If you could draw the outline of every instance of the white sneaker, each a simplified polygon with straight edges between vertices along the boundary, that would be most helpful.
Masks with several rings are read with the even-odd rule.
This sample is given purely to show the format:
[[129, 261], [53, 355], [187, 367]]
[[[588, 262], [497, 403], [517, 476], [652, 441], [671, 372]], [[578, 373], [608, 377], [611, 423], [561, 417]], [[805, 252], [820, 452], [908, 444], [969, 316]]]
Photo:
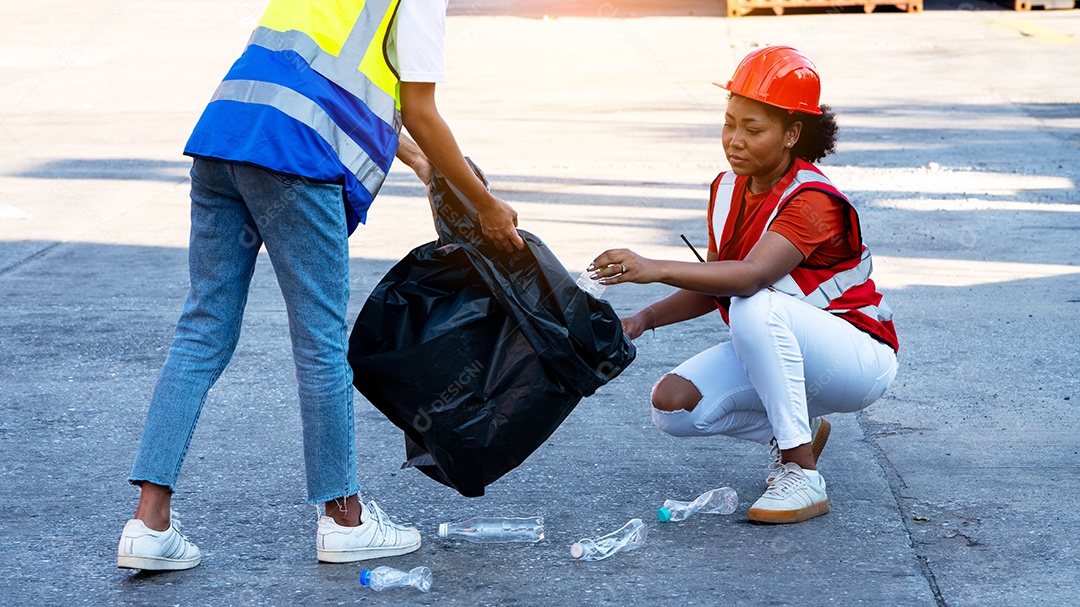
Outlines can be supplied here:
[[378, 506], [373, 500], [364, 505], [361, 514], [361, 524], [357, 527], [339, 526], [330, 516], [321, 516], [318, 523], [317, 538], [317, 558], [319, 562], [344, 563], [406, 554], [418, 550], [421, 545], [421, 536], [417, 529], [396, 524]]
[[132, 519], [127, 522], [123, 530], [118, 547], [117, 560], [118, 567], [154, 571], [187, 570], [200, 564], [201, 558], [200, 550], [179, 531], [179, 521], [173, 516], [170, 522], [170, 527], [164, 531], [156, 531], [149, 528], [140, 520]]
[[780, 524], [800, 522], [828, 513], [828, 502], [824, 478], [818, 475], [818, 482], [811, 481], [797, 463], [789, 462], [778, 468], [776, 475], [772, 478], [766, 491], [748, 510], [748, 519], [755, 522]]

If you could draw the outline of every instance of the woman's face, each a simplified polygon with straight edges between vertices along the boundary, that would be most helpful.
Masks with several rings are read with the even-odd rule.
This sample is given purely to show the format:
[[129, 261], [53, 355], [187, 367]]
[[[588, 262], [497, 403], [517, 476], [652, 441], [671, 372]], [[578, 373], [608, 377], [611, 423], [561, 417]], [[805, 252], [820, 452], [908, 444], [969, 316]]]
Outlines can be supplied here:
[[796, 123], [786, 131], [780, 119], [762, 103], [734, 94], [728, 101], [722, 133], [722, 142], [729, 164], [736, 175], [753, 177], [778, 178], [787, 170], [791, 157], [790, 151], [798, 137], [802, 124]]

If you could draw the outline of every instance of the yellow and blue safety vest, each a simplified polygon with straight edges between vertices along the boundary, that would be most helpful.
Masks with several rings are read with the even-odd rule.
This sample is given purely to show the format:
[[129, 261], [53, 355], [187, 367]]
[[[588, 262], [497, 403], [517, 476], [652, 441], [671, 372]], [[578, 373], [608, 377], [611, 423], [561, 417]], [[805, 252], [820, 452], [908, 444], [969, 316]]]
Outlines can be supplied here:
[[343, 184], [349, 234], [366, 218], [366, 213], [383, 182], [396, 153], [401, 122], [399, 78], [387, 55], [387, 40], [400, 0], [272, 0], [241, 57], [233, 64], [199, 120], [184, 150], [187, 155], [254, 164], [280, 173]]

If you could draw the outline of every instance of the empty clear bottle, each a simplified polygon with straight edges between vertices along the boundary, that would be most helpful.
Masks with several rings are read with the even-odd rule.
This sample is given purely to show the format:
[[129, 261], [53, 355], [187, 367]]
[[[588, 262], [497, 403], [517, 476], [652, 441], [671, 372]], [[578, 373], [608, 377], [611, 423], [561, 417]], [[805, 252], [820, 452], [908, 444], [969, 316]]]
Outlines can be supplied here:
[[390, 588], [412, 587], [423, 592], [428, 592], [432, 582], [432, 571], [426, 567], [417, 567], [407, 572], [384, 566], [380, 566], [373, 570], [369, 569], [362, 570], [359, 577], [361, 585], [379, 591]]
[[647, 527], [641, 519], [635, 518], [619, 529], [607, 535], [595, 539], [583, 538], [571, 546], [571, 555], [576, 559], [584, 561], [596, 561], [605, 559], [618, 552], [633, 550], [642, 546], [647, 538]]
[[591, 275], [597, 270], [586, 270], [577, 278], [576, 282], [577, 286], [594, 297], [599, 299], [605, 291], [606, 286], [598, 281], [591, 278]]
[[697, 513], [729, 515], [734, 512], [737, 506], [738, 498], [736, 491], [729, 487], [723, 487], [705, 492], [692, 502], [665, 500], [662, 507], [658, 509], [657, 515], [660, 522], [675, 522], [684, 520]]
[[493, 517], [474, 517], [455, 523], [440, 523], [438, 531], [439, 537], [449, 537], [462, 539], [476, 543], [538, 542], [544, 538], [544, 522], [542, 517], [513, 518]]

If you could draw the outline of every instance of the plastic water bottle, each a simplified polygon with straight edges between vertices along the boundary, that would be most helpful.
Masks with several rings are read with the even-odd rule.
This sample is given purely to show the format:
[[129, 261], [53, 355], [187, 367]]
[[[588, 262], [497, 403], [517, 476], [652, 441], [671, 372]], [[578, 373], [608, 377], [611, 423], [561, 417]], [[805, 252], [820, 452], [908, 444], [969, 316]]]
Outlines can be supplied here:
[[373, 570], [369, 569], [362, 570], [359, 577], [361, 585], [379, 591], [390, 588], [398, 588], [413, 587], [425, 593], [429, 591], [432, 581], [432, 571], [427, 567], [417, 567], [407, 572], [384, 566], [380, 566]]
[[591, 276], [596, 270], [586, 270], [577, 278], [576, 282], [577, 286], [599, 300], [607, 286], [591, 278]]
[[729, 515], [735, 511], [738, 501], [737, 491], [729, 487], [723, 487], [705, 492], [692, 502], [665, 500], [662, 507], [658, 509], [657, 515], [660, 522], [675, 522], [684, 520], [697, 513]]
[[544, 539], [544, 522], [542, 517], [513, 518], [493, 517], [475, 517], [454, 523], [439, 523], [438, 536], [444, 538], [449, 537], [458, 538], [477, 543], [537, 542]]
[[583, 538], [571, 546], [571, 555], [576, 559], [584, 561], [596, 561], [605, 559], [618, 552], [633, 550], [642, 546], [647, 538], [647, 527], [641, 519], [635, 518], [619, 529], [609, 534], [596, 539]]

